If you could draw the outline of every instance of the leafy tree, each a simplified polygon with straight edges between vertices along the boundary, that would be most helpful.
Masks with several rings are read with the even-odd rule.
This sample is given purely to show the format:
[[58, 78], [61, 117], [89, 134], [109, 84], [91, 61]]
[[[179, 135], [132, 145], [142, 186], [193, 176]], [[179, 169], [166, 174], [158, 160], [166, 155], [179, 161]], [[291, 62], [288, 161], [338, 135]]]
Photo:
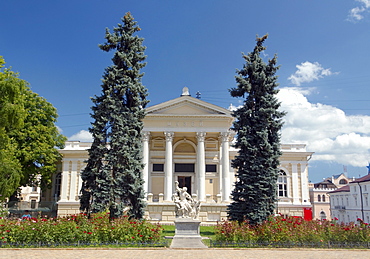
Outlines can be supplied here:
[[24, 107], [27, 112], [27, 114], [24, 120], [24, 125], [21, 129], [12, 132], [11, 136], [17, 141], [18, 145], [17, 156], [18, 160], [21, 164], [22, 170], [22, 178], [20, 184], [21, 186], [30, 185], [39, 185], [43, 188], [50, 187], [52, 174], [56, 171], [56, 164], [62, 157], [56, 148], [63, 148], [66, 140], [66, 137], [61, 134], [55, 124], [58, 116], [56, 108], [44, 98], [33, 92], [28, 88], [24, 93], [25, 100]]
[[0, 103], [0, 196], [0, 200], [3, 200], [11, 195], [19, 185], [21, 177], [21, 165], [16, 157], [17, 143], [9, 135], [11, 131], [16, 130], [22, 127], [24, 118], [26, 114], [24, 107], [24, 98], [23, 94], [26, 88], [27, 83], [23, 80], [19, 79], [17, 74], [6, 68], [4, 68], [5, 62], [2, 56], [0, 56], [0, 96], [1, 94]]
[[92, 99], [94, 103], [92, 117], [94, 121], [90, 130], [94, 140], [90, 150], [87, 165], [81, 175], [83, 182], [81, 190], [81, 210], [93, 213], [109, 210], [112, 218], [121, 216], [126, 206], [130, 207], [129, 216], [139, 219], [143, 217], [145, 208], [142, 172], [143, 166], [142, 162], [141, 135], [145, 113], [147, 91], [140, 81], [143, 75], [140, 71], [146, 64], [144, 52], [145, 48], [142, 44], [143, 39], [133, 35], [140, 30], [130, 13], [126, 13], [122, 19], [123, 24], [118, 24], [111, 33], [107, 28], [105, 38], [107, 42], [99, 46], [102, 50], [108, 52], [114, 49], [113, 64], [107, 67], [103, 76], [102, 94]]
[[260, 55], [265, 48], [263, 44], [268, 35], [256, 39], [257, 43], [252, 53], [243, 56], [246, 62], [242, 69], [237, 71], [236, 81], [237, 87], [230, 89], [231, 97], [245, 97], [243, 106], [232, 113], [236, 119], [233, 125], [233, 130], [237, 131], [237, 136], [235, 147], [239, 149], [238, 154], [232, 162], [232, 167], [237, 169], [235, 187], [232, 193], [232, 198], [233, 202], [228, 206], [228, 215], [230, 220], [236, 220], [240, 222], [247, 220], [252, 224], [258, 224], [265, 220], [274, 213], [277, 192], [276, 188], [277, 184], [279, 159], [281, 154], [280, 147], [280, 131], [283, 125], [282, 118], [286, 112], [277, 111], [280, 105], [275, 95], [279, 92], [276, 88], [278, 86], [276, 72], [279, 67], [276, 65], [277, 59], [276, 55], [266, 63], [263, 60]]
[[[57, 112], [55, 108], [43, 98], [39, 96], [30, 89], [27, 82], [18, 78], [18, 74], [13, 72], [9, 69], [3, 69], [0, 73], [0, 90], [2, 97], [0, 101], [0, 191], [1, 197], [6, 198], [13, 194], [18, 187], [26, 185], [40, 185], [40, 179], [44, 187], [51, 183], [51, 175], [56, 169], [56, 163], [60, 157], [59, 153], [56, 148], [63, 148], [66, 138], [60, 134], [55, 124], [57, 116]], [[4, 59], [0, 58], [0, 68], [4, 67]]]

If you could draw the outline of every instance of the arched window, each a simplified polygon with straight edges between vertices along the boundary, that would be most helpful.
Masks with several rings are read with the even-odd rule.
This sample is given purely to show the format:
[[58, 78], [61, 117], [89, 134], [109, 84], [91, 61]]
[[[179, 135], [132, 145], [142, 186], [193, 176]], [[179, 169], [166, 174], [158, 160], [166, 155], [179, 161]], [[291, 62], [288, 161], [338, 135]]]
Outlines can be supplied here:
[[326, 199], [325, 195], [322, 195], [322, 202], [325, 202], [326, 200]]
[[320, 218], [321, 220], [325, 220], [326, 219], [326, 215], [324, 211], [321, 211], [320, 214]]
[[318, 202], [321, 202], [321, 195], [319, 195], [317, 196]]
[[347, 184], [348, 183], [345, 179], [341, 179], [339, 182], [339, 184]]
[[287, 177], [285, 172], [281, 170], [279, 171], [278, 184], [278, 196], [281, 197], [288, 197], [287, 190]]

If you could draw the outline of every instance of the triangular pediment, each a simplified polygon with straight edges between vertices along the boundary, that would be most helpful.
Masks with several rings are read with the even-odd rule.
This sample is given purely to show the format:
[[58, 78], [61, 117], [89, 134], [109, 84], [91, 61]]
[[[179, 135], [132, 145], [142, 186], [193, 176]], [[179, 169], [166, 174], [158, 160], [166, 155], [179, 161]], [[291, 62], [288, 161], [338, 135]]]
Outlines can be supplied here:
[[174, 115], [179, 116], [183, 115], [187, 116], [212, 115], [231, 116], [230, 111], [221, 107], [212, 104], [190, 96], [181, 96], [181, 97], [156, 105], [150, 107], [146, 109], [147, 115]]

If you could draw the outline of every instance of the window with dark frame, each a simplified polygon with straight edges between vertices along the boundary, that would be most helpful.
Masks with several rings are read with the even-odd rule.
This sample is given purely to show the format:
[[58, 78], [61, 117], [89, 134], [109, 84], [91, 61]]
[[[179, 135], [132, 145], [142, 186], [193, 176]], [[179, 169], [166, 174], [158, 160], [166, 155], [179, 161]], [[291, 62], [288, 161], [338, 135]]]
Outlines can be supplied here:
[[195, 165], [192, 163], [176, 163], [175, 166], [175, 172], [195, 172]]
[[164, 164], [153, 164], [153, 172], [164, 172]]
[[217, 172], [217, 165], [215, 164], [206, 164], [206, 172]]

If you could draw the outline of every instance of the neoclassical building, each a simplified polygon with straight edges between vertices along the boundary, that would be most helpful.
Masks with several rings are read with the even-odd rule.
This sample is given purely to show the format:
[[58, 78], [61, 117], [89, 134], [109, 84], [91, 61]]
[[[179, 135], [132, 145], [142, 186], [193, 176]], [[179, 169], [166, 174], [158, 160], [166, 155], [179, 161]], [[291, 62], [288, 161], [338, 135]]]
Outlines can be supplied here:
[[[186, 186], [189, 193], [202, 202], [200, 218], [203, 222], [226, 219], [226, 208], [230, 201], [230, 196], [235, 178], [235, 172], [229, 163], [238, 152], [231, 146], [235, 134], [230, 130], [233, 120], [230, 111], [223, 108], [190, 96], [186, 87], [180, 97], [147, 108], [142, 139], [143, 147], [143, 162], [145, 166], [142, 176], [145, 181], [144, 187], [148, 203], [146, 215], [150, 220], [165, 221], [171, 221], [175, 220], [174, 204], [171, 199], [174, 191], [174, 182], [178, 181], [181, 187]], [[281, 146], [283, 153], [280, 160], [280, 175], [277, 183], [279, 200], [276, 211], [286, 215], [303, 216], [309, 217], [311, 205], [309, 198], [308, 175], [308, 162], [313, 153], [307, 152], [303, 144], [285, 144]], [[80, 171], [84, 168], [88, 154], [87, 150], [92, 144], [75, 141], [67, 141], [64, 149], [60, 150], [63, 159], [54, 178], [54, 185], [49, 195], [51, 199], [58, 200], [58, 215], [62, 216], [79, 212], [79, 191], [81, 187]]]

